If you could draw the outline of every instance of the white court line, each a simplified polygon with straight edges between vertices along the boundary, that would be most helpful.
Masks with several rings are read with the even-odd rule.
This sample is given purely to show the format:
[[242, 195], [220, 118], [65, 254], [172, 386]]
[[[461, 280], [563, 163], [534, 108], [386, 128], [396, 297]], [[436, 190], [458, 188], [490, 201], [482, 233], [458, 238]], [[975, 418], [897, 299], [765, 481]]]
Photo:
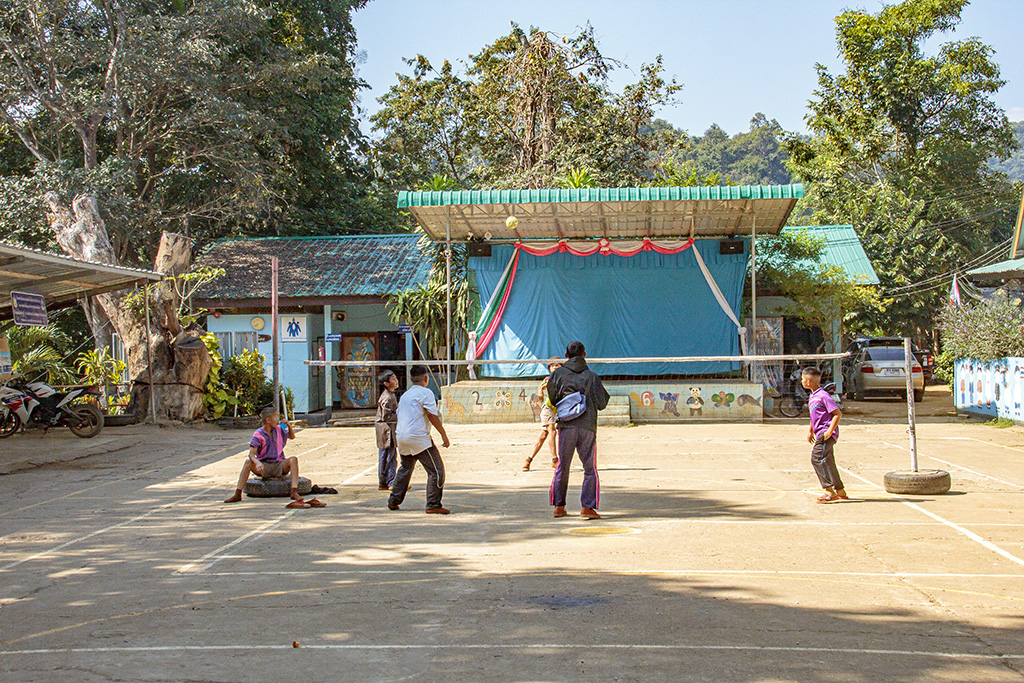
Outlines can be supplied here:
[[[232, 541], [205, 555], [197, 560], [183, 566], [174, 572], [175, 574], [194, 573], [200, 573], [221, 561], [228, 558], [231, 554], [226, 554], [216, 557], [225, 551], [251, 538], [254, 540], [264, 535], [296, 513], [299, 509], [291, 509], [276, 519], [246, 533]], [[377, 465], [372, 465], [365, 470], [344, 481], [339, 485], [344, 486], [377, 469]], [[189, 572], [196, 566], [213, 557], [217, 558], [201, 567], [195, 572]]]
[[[351, 651], [366, 650], [373, 651], [396, 650], [556, 650], [595, 650], [730, 651], [828, 654], [905, 656], [949, 659], [975, 659], [997, 661], [1024, 659], [1024, 653], [985, 654], [981, 653], [839, 647], [728, 645], [613, 643], [558, 643], [506, 643], [464, 644], [446, 643], [424, 644], [355, 644], [351, 643], [303, 644], [302, 649]], [[195, 645], [176, 645], [129, 647], [62, 648], [0, 651], [2, 656], [29, 655], [119, 653], [137, 653], [179, 651], [215, 651], [292, 650], [293, 644]]]
[[[931, 456], [925, 455], [918, 453], [923, 456], [944, 464], [953, 467], [966, 471], [981, 477], [985, 478], [1010, 486], [1020, 489], [1024, 489], [1022, 485], [1000, 479], [954, 463]], [[909, 447], [903, 447], [886, 442], [881, 442], [885, 445], [902, 450], [909, 451]]]
[[469, 574], [479, 576], [527, 576], [531, 575], [550, 576], [554, 575], [641, 576], [691, 575], [726, 576], [742, 575], [757, 576], [811, 576], [893, 578], [1008, 579], [1024, 580], [1024, 574], [977, 574], [926, 572], [855, 572], [800, 570], [726, 570], [682, 569], [604, 570], [588, 570], [534, 569], [494, 571], [486, 570], [477, 571], [458, 569], [366, 569], [238, 571], [210, 572], [203, 575], [212, 577], [273, 575], [292, 576], [321, 575], [446, 575], [465, 576]]
[[217, 487], [212, 487], [188, 496], [154, 508], [147, 512], [122, 522], [94, 531], [88, 534], [71, 540], [52, 548], [0, 567], [0, 571], [6, 571], [22, 564], [59, 551], [70, 546], [115, 529], [126, 526], [171, 507], [205, 494]]
[[[907, 506], [920, 512], [931, 518], [944, 524], [986, 548], [1023, 567], [1024, 567], [1024, 560], [1006, 551], [965, 528], [943, 518], [912, 502], [900, 497], [899, 495], [886, 492], [886, 494]], [[879, 489], [885, 490], [873, 482], [844, 468], [839, 468], [845, 473]]]

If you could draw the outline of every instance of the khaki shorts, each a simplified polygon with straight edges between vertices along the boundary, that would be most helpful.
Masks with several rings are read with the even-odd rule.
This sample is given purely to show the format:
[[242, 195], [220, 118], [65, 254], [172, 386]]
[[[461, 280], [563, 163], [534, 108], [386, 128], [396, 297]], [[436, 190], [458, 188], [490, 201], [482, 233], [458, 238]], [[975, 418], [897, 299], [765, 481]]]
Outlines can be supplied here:
[[557, 423], [557, 414], [549, 405], [544, 404], [541, 409], [540, 417], [542, 426], [553, 425]]
[[283, 467], [284, 461], [280, 461], [276, 462], [261, 462], [263, 469], [262, 479], [270, 479], [283, 477]]

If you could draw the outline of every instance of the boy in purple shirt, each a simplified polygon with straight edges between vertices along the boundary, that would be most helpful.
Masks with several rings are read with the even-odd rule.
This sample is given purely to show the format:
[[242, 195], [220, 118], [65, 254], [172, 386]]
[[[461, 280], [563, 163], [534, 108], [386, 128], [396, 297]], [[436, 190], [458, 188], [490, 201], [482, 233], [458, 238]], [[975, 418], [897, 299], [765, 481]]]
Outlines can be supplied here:
[[293, 508], [326, 507], [316, 498], [306, 501], [298, 494], [298, 462], [295, 456], [286, 458], [283, 453], [286, 441], [295, 438], [294, 430], [288, 422], [281, 423], [278, 411], [273, 408], [265, 408], [261, 413], [262, 427], [254, 432], [250, 445], [248, 457], [242, 468], [234, 494], [223, 502], [232, 503], [241, 501], [243, 489], [251, 472], [265, 479], [275, 478], [290, 475], [290, 496], [292, 500], [286, 507]]
[[812, 444], [811, 462], [819, 481], [826, 493], [816, 499], [818, 503], [827, 503], [849, 499], [834, 460], [834, 445], [839, 436], [838, 425], [842, 415], [841, 411], [830, 394], [820, 387], [821, 372], [815, 367], [805, 367], [801, 373], [801, 382], [803, 387], [811, 392], [808, 401], [810, 413], [810, 427], [807, 440]]

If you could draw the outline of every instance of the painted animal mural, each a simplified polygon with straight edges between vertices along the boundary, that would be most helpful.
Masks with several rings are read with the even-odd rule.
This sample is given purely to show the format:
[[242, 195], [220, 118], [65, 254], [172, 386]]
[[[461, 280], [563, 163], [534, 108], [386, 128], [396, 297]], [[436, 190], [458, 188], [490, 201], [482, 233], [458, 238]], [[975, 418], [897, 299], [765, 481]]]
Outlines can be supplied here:
[[687, 399], [686, 404], [689, 408], [690, 416], [702, 416], [702, 409], [705, 402], [703, 398], [701, 398], [701, 389], [698, 387], [692, 387], [689, 389], [690, 393], [690, 397]]
[[680, 417], [677, 406], [679, 395], [678, 393], [665, 393], [659, 392], [659, 396], [665, 403], [661, 413], [664, 416], [669, 416]]

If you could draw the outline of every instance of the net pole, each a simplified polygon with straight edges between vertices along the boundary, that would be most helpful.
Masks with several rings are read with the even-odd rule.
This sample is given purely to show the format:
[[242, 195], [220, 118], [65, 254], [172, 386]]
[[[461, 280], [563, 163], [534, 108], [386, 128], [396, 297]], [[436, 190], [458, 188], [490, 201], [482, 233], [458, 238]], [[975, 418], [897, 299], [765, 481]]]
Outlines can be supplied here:
[[274, 399], [275, 406], [279, 404], [280, 394], [279, 348], [279, 320], [278, 281], [278, 260], [277, 256], [271, 256], [271, 297], [272, 319], [272, 371]]
[[911, 471], [918, 472], [917, 444], [916, 443], [916, 412], [914, 398], [914, 392], [912, 372], [912, 366], [911, 339], [905, 336], [904, 340], [905, 362], [906, 389], [908, 412], [908, 429], [911, 460]]
[[451, 297], [451, 244], [450, 221], [450, 205], [447, 210], [446, 233], [446, 247], [445, 251], [446, 267], [446, 368], [447, 385], [451, 386], [451, 349], [452, 345], [451, 341], [452, 331], [451, 326], [452, 322]]
[[[752, 209], [752, 229], [751, 252], [751, 315], [752, 319], [751, 332], [751, 337], [748, 346], [756, 355], [757, 323], [756, 294], [756, 209]], [[756, 379], [756, 366], [751, 363], [751, 380]]]
[[156, 399], [153, 375], [152, 342], [152, 336], [150, 319], [149, 298], [149, 285], [147, 284], [144, 288], [145, 315], [146, 317], [146, 347], [148, 370], [148, 380], [150, 400], [150, 413], [153, 424], [157, 423]]

